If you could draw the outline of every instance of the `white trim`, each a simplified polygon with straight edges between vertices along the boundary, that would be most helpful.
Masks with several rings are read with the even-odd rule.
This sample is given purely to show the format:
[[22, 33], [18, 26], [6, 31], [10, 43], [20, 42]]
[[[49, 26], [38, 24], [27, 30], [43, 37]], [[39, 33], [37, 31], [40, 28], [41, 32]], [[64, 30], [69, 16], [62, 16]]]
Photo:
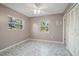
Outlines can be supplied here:
[[30, 39], [26, 39], [22, 41], [21, 41], [10, 46], [0, 50], [0, 52], [4, 51], [11, 48], [24, 42], [29, 40]]
[[55, 41], [48, 40], [42, 39], [29, 39], [31, 40], [40, 41], [47, 42], [54, 43], [63, 44], [63, 42]]

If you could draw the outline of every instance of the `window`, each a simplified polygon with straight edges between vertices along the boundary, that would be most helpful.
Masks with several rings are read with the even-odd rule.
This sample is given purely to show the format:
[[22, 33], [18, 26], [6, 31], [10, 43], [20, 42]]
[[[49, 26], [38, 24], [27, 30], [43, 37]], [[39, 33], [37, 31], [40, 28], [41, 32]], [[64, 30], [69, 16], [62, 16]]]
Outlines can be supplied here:
[[8, 27], [8, 29], [16, 29], [14, 30], [19, 29], [23, 29], [23, 20], [21, 20], [21, 19], [10, 16], [9, 15]]
[[41, 32], [48, 32], [48, 20], [44, 19], [42, 19], [40, 23], [40, 28]]

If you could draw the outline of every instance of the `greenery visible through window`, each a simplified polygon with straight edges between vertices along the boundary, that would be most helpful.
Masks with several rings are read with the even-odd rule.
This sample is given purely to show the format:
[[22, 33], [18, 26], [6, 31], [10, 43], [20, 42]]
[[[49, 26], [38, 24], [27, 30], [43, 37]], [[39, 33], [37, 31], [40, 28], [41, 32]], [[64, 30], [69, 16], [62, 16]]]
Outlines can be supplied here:
[[42, 19], [44, 20], [41, 20], [40, 24], [41, 26], [40, 25], [41, 32], [48, 32], [48, 21], [46, 19]]
[[8, 27], [10, 29], [23, 29], [23, 21], [21, 19], [9, 16]]

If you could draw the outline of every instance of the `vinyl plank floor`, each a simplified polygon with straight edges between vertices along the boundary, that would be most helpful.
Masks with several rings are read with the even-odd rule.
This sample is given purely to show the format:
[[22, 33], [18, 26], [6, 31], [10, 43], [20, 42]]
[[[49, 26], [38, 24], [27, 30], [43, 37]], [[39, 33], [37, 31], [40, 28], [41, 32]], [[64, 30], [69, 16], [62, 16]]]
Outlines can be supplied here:
[[29, 40], [29, 41], [24, 42], [21, 44], [15, 46], [2, 52], [0, 52], [0, 56], [71, 56], [70, 52], [67, 50], [63, 44], [52, 43], [51, 41], [51, 43], [49, 42], [37, 41], [33, 40]]

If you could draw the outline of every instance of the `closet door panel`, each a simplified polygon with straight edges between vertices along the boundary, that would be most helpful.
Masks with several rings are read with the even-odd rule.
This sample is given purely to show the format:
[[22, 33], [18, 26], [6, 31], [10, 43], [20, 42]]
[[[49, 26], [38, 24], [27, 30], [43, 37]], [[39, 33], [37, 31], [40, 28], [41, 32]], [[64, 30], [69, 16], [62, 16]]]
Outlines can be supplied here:
[[75, 52], [75, 55], [79, 55], [79, 3], [75, 8], [75, 24], [74, 28], [75, 26], [74, 33], [74, 42], [73, 40], [74, 44], [75, 50], [74, 48]]
[[70, 10], [71, 11], [67, 13], [67, 18], [66, 23], [67, 21], [66, 26], [66, 41], [67, 47], [72, 54], [73, 55], [79, 55], [79, 4], [77, 4], [74, 8]]

